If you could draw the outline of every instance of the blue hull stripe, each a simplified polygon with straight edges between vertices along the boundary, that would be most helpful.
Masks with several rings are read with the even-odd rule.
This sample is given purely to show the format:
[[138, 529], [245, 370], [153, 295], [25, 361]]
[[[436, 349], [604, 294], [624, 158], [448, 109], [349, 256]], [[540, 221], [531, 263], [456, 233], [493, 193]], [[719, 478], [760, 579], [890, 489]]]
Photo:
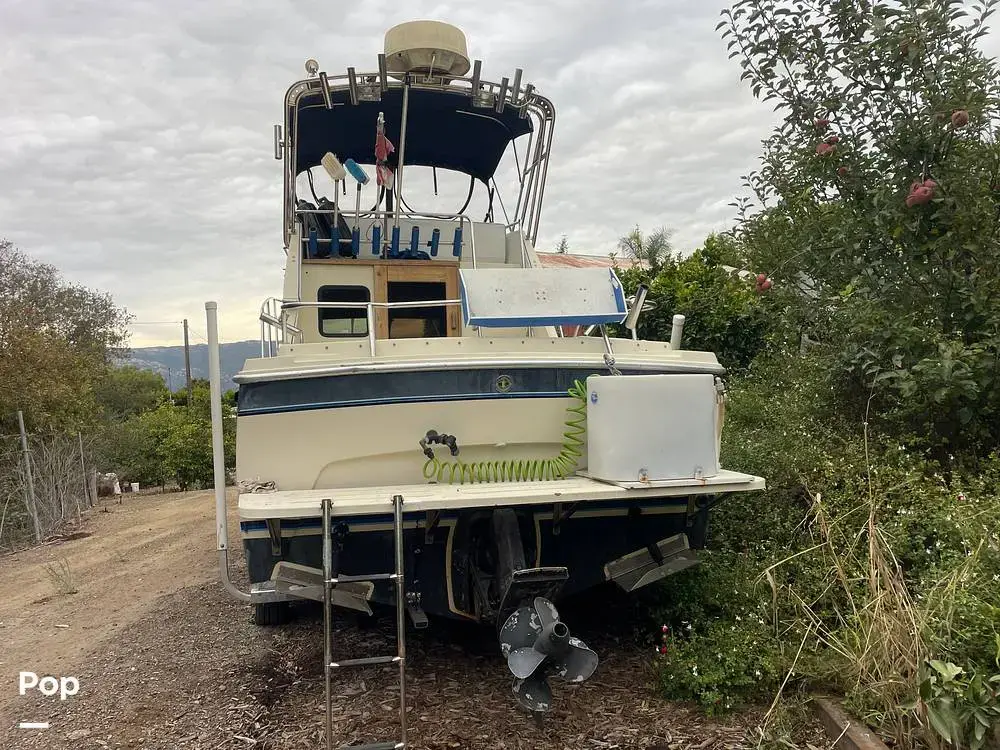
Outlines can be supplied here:
[[[507, 367], [400, 372], [378, 372], [310, 377], [242, 384], [238, 391], [238, 416], [244, 416], [302, 410], [412, 403], [517, 398], [557, 398], [565, 396], [576, 380], [585, 380], [590, 374], [607, 374], [607, 369], [593, 366], [573, 367], [520, 367], [515, 365]], [[626, 368], [622, 374], [632, 374]]]
[[351, 407], [416, 403], [443, 402], [500, 399], [537, 398], [557, 398], [568, 397], [565, 391], [553, 391], [551, 392], [514, 393], [477, 393], [390, 397], [333, 401], [329, 402], [307, 403], [293, 405], [251, 408], [244, 409], [239, 412], [239, 416], [282, 413], [294, 411], [302, 411]]

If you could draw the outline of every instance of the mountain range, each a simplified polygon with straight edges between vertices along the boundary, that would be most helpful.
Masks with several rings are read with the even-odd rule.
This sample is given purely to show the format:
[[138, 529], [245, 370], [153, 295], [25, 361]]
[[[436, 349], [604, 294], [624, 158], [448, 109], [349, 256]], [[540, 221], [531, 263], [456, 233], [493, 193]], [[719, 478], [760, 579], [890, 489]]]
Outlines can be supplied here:
[[[164, 346], [137, 348], [133, 349], [126, 363], [141, 369], [157, 372], [174, 392], [185, 388], [184, 346]], [[255, 340], [221, 343], [220, 365], [223, 392], [236, 387], [233, 378], [242, 368], [248, 358], [260, 357], [260, 342]], [[190, 345], [191, 367], [192, 377], [196, 379], [208, 379], [208, 344]]]

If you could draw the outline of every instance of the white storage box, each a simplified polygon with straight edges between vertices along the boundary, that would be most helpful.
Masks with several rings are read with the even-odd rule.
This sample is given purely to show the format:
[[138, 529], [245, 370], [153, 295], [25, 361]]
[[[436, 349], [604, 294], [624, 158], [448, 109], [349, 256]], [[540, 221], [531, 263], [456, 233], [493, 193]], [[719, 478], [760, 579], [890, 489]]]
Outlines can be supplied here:
[[588, 475], [595, 479], [612, 482], [637, 482], [708, 478], [719, 474], [717, 431], [718, 403], [714, 376], [710, 374], [656, 374], [652, 375], [595, 375], [587, 378], [587, 441]]

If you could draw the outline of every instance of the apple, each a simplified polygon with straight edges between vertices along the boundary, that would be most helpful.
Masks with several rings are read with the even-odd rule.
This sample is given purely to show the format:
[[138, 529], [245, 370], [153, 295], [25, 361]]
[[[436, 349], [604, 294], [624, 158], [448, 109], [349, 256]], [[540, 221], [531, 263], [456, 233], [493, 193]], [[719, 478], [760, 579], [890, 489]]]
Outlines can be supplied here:
[[929, 202], [932, 198], [934, 193], [931, 188], [921, 185], [910, 193], [905, 202], [908, 208], [917, 205], [923, 205]]

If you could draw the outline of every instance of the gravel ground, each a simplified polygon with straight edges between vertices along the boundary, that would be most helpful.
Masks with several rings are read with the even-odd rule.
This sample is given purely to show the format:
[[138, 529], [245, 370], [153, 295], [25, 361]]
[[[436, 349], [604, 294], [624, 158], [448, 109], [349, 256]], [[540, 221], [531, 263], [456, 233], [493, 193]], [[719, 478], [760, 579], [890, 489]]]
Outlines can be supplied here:
[[[324, 725], [321, 610], [307, 602], [297, 609], [295, 621], [280, 629], [254, 627], [248, 606], [229, 600], [215, 581], [187, 579], [141, 605], [122, 603], [127, 616], [74, 595], [63, 595], [59, 617], [78, 623], [116, 621], [116, 627], [93, 633], [85, 649], [60, 657], [60, 668], [80, 679], [80, 693], [64, 702], [39, 695], [9, 697], [0, 707], [0, 748], [48, 749], [135, 748], [300, 750], [323, 747]], [[408, 713], [411, 747], [428, 749], [607, 748], [670, 750], [754, 747], [747, 729], [760, 725], [760, 709], [710, 721], [695, 711], [661, 700], [650, 692], [649, 653], [631, 646], [628, 624], [608, 622], [613, 609], [593, 598], [579, 600], [562, 612], [565, 620], [602, 658], [593, 678], [576, 687], [553, 681], [556, 708], [539, 723], [518, 708], [510, 692], [511, 681], [490, 629], [432, 621], [428, 631], [408, 631]], [[398, 732], [397, 668], [376, 667], [338, 671], [334, 683], [334, 745], [395, 739]], [[351, 619], [338, 620], [335, 630], [335, 658], [393, 651], [393, 617], [387, 616], [364, 628]], [[4, 581], [14, 580], [17, 565], [38, 564], [30, 551], [2, 559]], [[129, 533], [129, 520], [118, 518], [114, 529], [102, 529], [109, 521], [96, 517], [87, 529], [94, 534]], [[192, 553], [191, 567], [211, 571], [212, 545]], [[21, 616], [18, 629], [35, 627], [40, 650], [52, 628]], [[17, 729], [18, 721], [51, 722], [49, 730]], [[17, 680], [13, 665], [3, 661], [3, 681]], [[149, 535], [149, 514], [135, 514]], [[162, 545], [173, 557], [177, 545]], [[12, 613], [0, 613], [1, 625]], [[143, 560], [145, 570], [157, 561]], [[147, 499], [150, 506], [165, 500]]]

